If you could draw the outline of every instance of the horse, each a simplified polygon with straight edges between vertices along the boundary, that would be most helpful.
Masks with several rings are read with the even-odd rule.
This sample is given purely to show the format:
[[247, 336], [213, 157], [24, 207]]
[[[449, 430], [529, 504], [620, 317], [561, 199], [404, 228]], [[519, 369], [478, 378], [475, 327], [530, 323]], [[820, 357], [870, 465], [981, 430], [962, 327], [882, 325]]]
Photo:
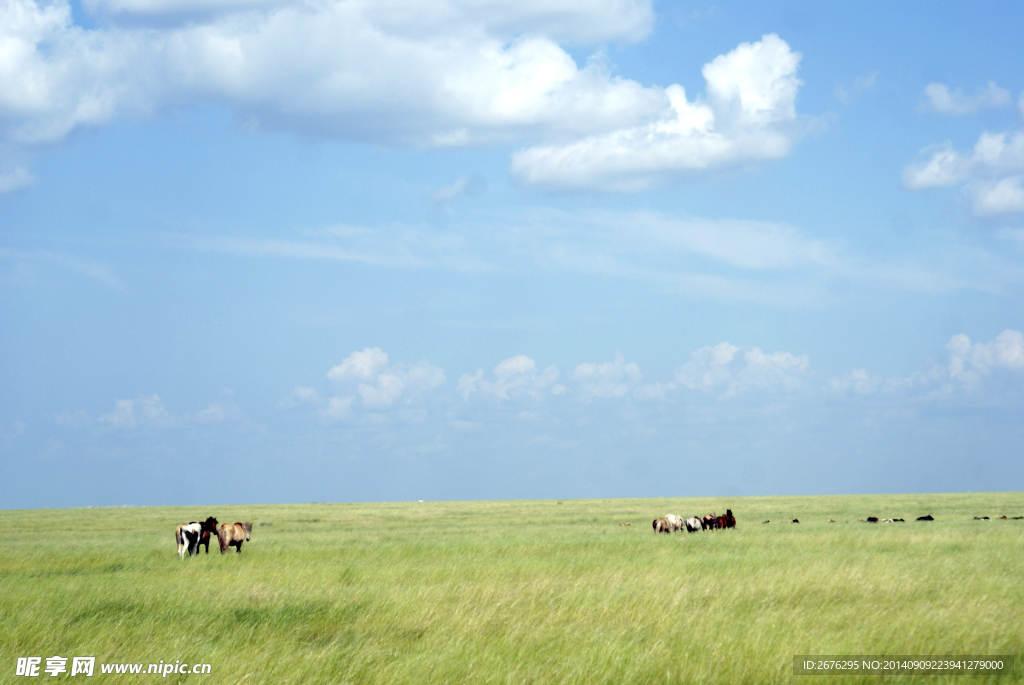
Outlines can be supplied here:
[[214, 517], [209, 517], [205, 522], [192, 522], [188, 524], [182, 524], [177, 527], [175, 534], [179, 558], [183, 560], [186, 549], [190, 557], [198, 554], [198, 547], [203, 537], [208, 540], [211, 532], [216, 531], [218, 522]]
[[727, 522], [725, 527], [732, 528], [736, 528], [736, 520], [731, 510], [732, 509], [727, 509], [726, 516]]
[[652, 527], [657, 534], [663, 532], [671, 535], [672, 529], [673, 531], [672, 525], [667, 518], [659, 518], [652, 521]]
[[713, 529], [717, 527], [717, 518], [714, 513], [712, 513], [701, 518], [702, 524], [702, 529]]
[[691, 533], [696, 532], [702, 529], [701, 520], [696, 517], [691, 517], [685, 520], [685, 525], [687, 532]]
[[664, 518], [669, 521], [673, 531], [682, 529], [684, 525], [682, 518], [676, 515], [672, 514], [667, 514]]
[[230, 523], [222, 524], [216, 528], [221, 552], [223, 555], [233, 545], [236, 549], [236, 553], [240, 553], [243, 542], [251, 540], [251, 522], [237, 522], [233, 524]]

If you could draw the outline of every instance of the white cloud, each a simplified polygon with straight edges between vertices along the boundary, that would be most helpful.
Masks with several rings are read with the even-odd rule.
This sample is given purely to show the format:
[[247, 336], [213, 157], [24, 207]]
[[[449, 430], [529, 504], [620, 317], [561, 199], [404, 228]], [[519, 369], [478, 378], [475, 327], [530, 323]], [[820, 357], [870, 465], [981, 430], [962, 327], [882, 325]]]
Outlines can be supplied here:
[[4, 171], [0, 171], [0, 194], [12, 192], [33, 185], [36, 180], [35, 176], [24, 167], [18, 166]]
[[944, 114], [957, 115], [972, 113], [981, 109], [1002, 107], [1010, 104], [1010, 93], [1005, 89], [999, 87], [991, 80], [985, 87], [979, 87], [974, 96], [965, 96], [960, 88], [952, 91], [945, 84], [939, 83], [930, 83], [925, 88], [926, 101], [921, 105], [921, 109]]
[[[234, 401], [229, 399], [211, 403], [201, 410], [189, 416], [187, 416], [185, 420], [203, 424], [220, 423], [233, 419], [238, 419], [242, 418], [242, 411]], [[224, 392], [229, 398], [232, 393], [229, 391]]]
[[691, 354], [691, 359], [677, 371], [676, 382], [683, 387], [715, 393], [722, 398], [736, 397], [756, 392], [795, 392], [805, 388], [810, 365], [807, 355], [794, 355], [788, 352], [766, 353], [756, 346], [738, 356], [739, 348], [725, 341], [717, 345], [702, 348]]
[[556, 189], [588, 189], [630, 191], [644, 188], [668, 176], [686, 172], [697, 172], [786, 156], [795, 140], [795, 97], [802, 82], [795, 76], [801, 56], [773, 33], [754, 43], [745, 43], [705, 65], [702, 72], [707, 84], [706, 99], [688, 100], [685, 89], [675, 84], [664, 89], [665, 103], [660, 113], [650, 121], [635, 123], [607, 132], [597, 133], [571, 143], [533, 147], [513, 154], [511, 174], [524, 184]]
[[[696, 172], [784, 156], [793, 144], [799, 54], [773, 33], [706, 63], [707, 97], [689, 101], [682, 86], [649, 87], [611, 73], [600, 51], [581, 67], [561, 45], [644, 39], [654, 23], [650, 0], [516, 1], [336, 0], [308, 3], [267, 0], [92, 0], [84, 6], [98, 20], [88, 29], [76, 24], [68, 0], [38, 4], [32, 0], [8, 0], [0, 6], [0, 146], [25, 157], [67, 137], [77, 128], [101, 126], [122, 117], [147, 116], [183, 106], [211, 102], [232, 109], [245, 131], [288, 130], [307, 136], [438, 146], [533, 139], [576, 142], [533, 146], [514, 155], [511, 171], [524, 183], [554, 188], [633, 190], [679, 172]], [[0, 191], [23, 187], [34, 178], [9, 152], [0, 161]]]
[[658, 382], [651, 384], [647, 384], [637, 387], [632, 394], [635, 398], [643, 400], [658, 400], [665, 399], [669, 393], [677, 388], [676, 384], [672, 382]]
[[323, 412], [324, 416], [331, 419], [342, 419], [348, 416], [353, 401], [353, 397], [341, 397], [335, 396], [330, 398]]
[[880, 72], [876, 71], [870, 74], [855, 77], [850, 86], [836, 85], [834, 89], [834, 97], [844, 104], [849, 104], [853, 98], [874, 87], [874, 85]]
[[599, 364], [585, 363], [578, 365], [571, 376], [580, 386], [579, 395], [585, 402], [593, 398], [620, 398], [628, 395], [641, 379], [642, 375], [636, 363], [625, 363], [621, 353], [616, 352], [614, 361]]
[[[464, 374], [460, 377], [457, 388], [465, 401], [474, 393], [500, 400], [515, 399], [524, 395], [540, 401], [549, 391], [553, 394], [564, 394], [564, 386], [553, 385], [559, 376], [558, 368], [552, 364], [539, 373], [534, 360], [524, 355], [518, 355], [501, 361], [493, 370], [494, 381], [486, 380], [482, 369], [478, 370], [474, 375]], [[554, 392], [560, 388], [561, 392]]]
[[287, 409], [304, 405], [309, 405], [316, 406], [320, 404], [320, 398], [319, 394], [315, 388], [296, 385], [289, 394], [277, 404], [278, 408]]
[[[230, 399], [231, 391], [224, 391], [225, 399], [211, 403], [199, 411], [177, 415], [173, 414], [166, 409], [160, 397], [156, 394], [129, 399], [116, 400], [114, 410], [98, 417], [98, 421], [117, 429], [156, 428], [178, 427], [190, 424], [203, 424], [222, 423], [229, 420], [238, 420], [244, 418], [241, 410], [235, 402]], [[82, 411], [66, 413], [57, 416], [57, 422], [67, 426], [80, 427], [91, 423], [89, 415]]]
[[867, 395], [877, 394], [898, 395], [916, 395], [923, 399], [947, 398], [963, 391], [977, 391], [981, 386], [982, 380], [996, 369], [1024, 374], [1024, 333], [1007, 329], [987, 343], [973, 343], [967, 335], [959, 334], [951, 337], [946, 346], [949, 357], [945, 364], [935, 366], [925, 371], [916, 372], [907, 377], [883, 378], [861, 369], [853, 371], [842, 377], [830, 379], [824, 390], [827, 394], [842, 395], [852, 394]]
[[883, 381], [880, 377], [872, 375], [863, 369], [857, 369], [842, 377], [830, 379], [826, 390], [833, 394], [845, 395], [849, 393], [861, 395], [867, 395], [875, 392], [882, 386]]
[[[379, 348], [366, 348], [361, 351], [354, 352], [327, 373], [328, 378], [337, 382], [358, 382], [357, 391], [364, 407], [379, 409], [390, 407], [400, 399], [410, 402], [443, 384], [447, 380], [441, 369], [423, 360], [409, 368], [402, 364], [389, 364], [388, 355]], [[347, 404], [343, 410], [349, 410]]]
[[378, 347], [374, 348], [365, 348], [361, 351], [354, 352], [339, 364], [328, 371], [327, 378], [337, 381], [353, 379], [362, 380], [371, 380], [379, 370], [388, 364], [388, 355]]
[[431, 202], [435, 204], [445, 204], [460, 196], [466, 195], [473, 196], [482, 194], [486, 188], [486, 181], [481, 177], [474, 175], [464, 175], [458, 179], [450, 186], [438, 190], [431, 194]]
[[952, 337], [946, 346], [950, 356], [948, 367], [949, 378], [962, 380], [969, 384], [976, 382], [980, 376], [988, 375], [992, 369], [1006, 369], [1018, 372], [1024, 371], [1024, 333], [1012, 330], [1005, 330], [989, 343], [972, 343], [968, 336], [961, 334]]
[[13, 249], [0, 247], [0, 259], [11, 259], [27, 264], [48, 264], [68, 269], [86, 277], [97, 280], [116, 289], [123, 289], [122, 284], [106, 265], [75, 255], [45, 250], [31, 250]]
[[1011, 134], [983, 132], [971, 152], [962, 154], [953, 149], [950, 143], [923, 149], [919, 155], [920, 159], [910, 164], [903, 170], [902, 179], [905, 187], [915, 190], [961, 185], [963, 194], [969, 199], [976, 214], [980, 216], [992, 216], [1024, 211], [1020, 171], [1024, 171], [1024, 129]]
[[[27, 151], [62, 140], [77, 128], [99, 126], [120, 117], [155, 113], [184, 105], [213, 102], [233, 109], [246, 130], [285, 129], [308, 135], [423, 145], [447, 145], [515, 138], [527, 132], [584, 134], [626, 125], [655, 113], [665, 100], [663, 91], [609, 75], [598, 59], [580, 68], [559, 43], [592, 44], [607, 40], [640, 40], [648, 34], [654, 21], [650, 0], [512, 1], [337, 0], [309, 3], [266, 0], [222, 0], [209, 3], [192, 0], [93, 0], [84, 7], [94, 15], [96, 28], [77, 26], [67, 0], [38, 4], [30, 0], [8, 0], [0, 6], [0, 142]], [[23, 185], [31, 178], [24, 170], [8, 172], [6, 186]]]
[[980, 216], [995, 216], [1012, 213], [1024, 212], [1024, 175], [1015, 175], [992, 181], [980, 181], [966, 185], [963, 190], [971, 201], [975, 213]]
[[123, 399], [115, 401], [115, 409], [111, 412], [100, 416], [99, 420], [116, 428], [125, 429], [131, 429], [142, 426], [157, 427], [164, 427], [176, 424], [180, 421], [168, 413], [158, 395], [145, 396], [132, 399]]

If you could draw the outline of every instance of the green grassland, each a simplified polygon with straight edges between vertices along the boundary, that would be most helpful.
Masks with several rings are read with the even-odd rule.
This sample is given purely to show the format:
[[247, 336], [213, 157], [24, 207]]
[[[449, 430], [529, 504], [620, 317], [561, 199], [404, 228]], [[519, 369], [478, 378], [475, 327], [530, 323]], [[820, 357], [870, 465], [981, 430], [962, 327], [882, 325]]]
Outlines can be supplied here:
[[[162, 682], [250, 683], [577, 683], [581, 684], [730, 683], [1024, 682], [1024, 520], [997, 520], [998, 515], [1024, 515], [1024, 493], [918, 495], [279, 505], [0, 511], [0, 650], [0, 682], [32, 682], [14, 675], [17, 656], [96, 656], [98, 682], [148, 682], [159, 675], [100, 675], [100, 662], [210, 662], [212, 675], [168, 675]], [[794, 654], [843, 655], [1016, 655], [1014, 675], [793, 676]], [[173, 537], [175, 525], [212, 515], [224, 522], [252, 520], [254, 534], [241, 553], [219, 554], [215, 540], [209, 555], [178, 561]], [[668, 513], [697, 514], [735, 512], [737, 529], [689, 534], [655, 535], [650, 520]], [[904, 524], [859, 524], [868, 515], [907, 518]], [[935, 522], [912, 520], [930, 512]]]

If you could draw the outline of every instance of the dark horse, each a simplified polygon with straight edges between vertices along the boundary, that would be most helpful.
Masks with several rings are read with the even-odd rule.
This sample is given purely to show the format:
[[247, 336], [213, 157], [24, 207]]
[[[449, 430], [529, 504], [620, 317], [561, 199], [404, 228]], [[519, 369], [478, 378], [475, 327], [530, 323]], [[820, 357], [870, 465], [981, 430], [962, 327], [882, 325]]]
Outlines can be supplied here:
[[207, 539], [207, 554], [208, 552], [208, 542], [211, 532], [216, 532], [218, 521], [213, 517], [208, 517], [207, 521], [178, 525], [175, 534], [179, 558], [183, 560], [186, 550], [190, 557], [198, 554], [198, 547], [203, 537]]

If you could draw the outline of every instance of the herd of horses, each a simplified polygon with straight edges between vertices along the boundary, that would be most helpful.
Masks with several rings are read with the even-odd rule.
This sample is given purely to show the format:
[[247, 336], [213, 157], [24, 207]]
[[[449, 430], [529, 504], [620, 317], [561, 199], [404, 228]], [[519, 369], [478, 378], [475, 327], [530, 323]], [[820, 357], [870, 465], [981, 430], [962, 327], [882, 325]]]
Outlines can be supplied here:
[[655, 533], [665, 533], [670, 534], [674, 531], [685, 529], [690, 533], [706, 530], [732, 528], [736, 527], [736, 520], [729, 508], [725, 515], [717, 516], [713, 513], [700, 517], [693, 516], [684, 520], [680, 516], [672, 514], [653, 520], [652, 525]]
[[252, 524], [248, 522], [242, 522], [219, 524], [216, 518], [208, 517], [205, 521], [182, 524], [176, 528], [175, 535], [179, 559], [183, 560], [187, 550], [189, 557], [196, 556], [200, 545], [205, 545], [205, 550], [208, 555], [210, 539], [214, 533], [217, 537], [223, 555], [233, 545], [236, 549], [236, 553], [240, 553], [243, 542], [251, 540], [251, 532]]

